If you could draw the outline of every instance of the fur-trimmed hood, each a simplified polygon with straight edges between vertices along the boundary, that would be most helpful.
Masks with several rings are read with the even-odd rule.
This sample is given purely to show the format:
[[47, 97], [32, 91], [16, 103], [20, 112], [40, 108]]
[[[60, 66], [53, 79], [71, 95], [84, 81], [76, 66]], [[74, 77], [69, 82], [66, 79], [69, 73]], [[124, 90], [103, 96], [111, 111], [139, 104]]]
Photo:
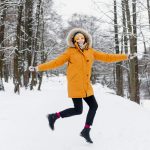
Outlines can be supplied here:
[[88, 44], [89, 44], [89, 48], [93, 47], [92, 46], [92, 37], [91, 36], [85, 29], [81, 28], [75, 28], [71, 30], [70, 31], [68, 34], [66, 39], [68, 47], [75, 47], [75, 46], [72, 41], [73, 36], [74, 38], [75, 33], [79, 32], [83, 34], [84, 35], [86, 39]]

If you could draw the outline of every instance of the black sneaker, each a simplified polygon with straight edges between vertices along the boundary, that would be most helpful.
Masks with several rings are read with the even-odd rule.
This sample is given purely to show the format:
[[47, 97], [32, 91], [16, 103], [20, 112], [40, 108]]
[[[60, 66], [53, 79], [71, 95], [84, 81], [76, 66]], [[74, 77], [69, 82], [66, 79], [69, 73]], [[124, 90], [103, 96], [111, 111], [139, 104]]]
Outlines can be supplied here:
[[92, 128], [85, 128], [81, 131], [80, 136], [81, 136], [85, 138], [86, 142], [90, 143], [94, 143], [93, 142], [90, 137], [89, 133], [91, 129]]
[[47, 118], [49, 122], [49, 125], [52, 130], [54, 130], [54, 124], [57, 119], [58, 118], [56, 114], [49, 114], [48, 113]]

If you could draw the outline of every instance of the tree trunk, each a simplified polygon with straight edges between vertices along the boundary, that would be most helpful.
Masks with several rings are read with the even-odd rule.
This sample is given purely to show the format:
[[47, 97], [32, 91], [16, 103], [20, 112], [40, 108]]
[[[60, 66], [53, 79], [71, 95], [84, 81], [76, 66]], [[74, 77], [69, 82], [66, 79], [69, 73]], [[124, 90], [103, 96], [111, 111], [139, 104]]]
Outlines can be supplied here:
[[[123, 0], [122, 1], [122, 16], [123, 30], [123, 48], [122, 52], [124, 49], [125, 54], [128, 54], [128, 44], [127, 29], [127, 22], [126, 24], [127, 20], [126, 13], [125, 1]], [[130, 90], [130, 81], [129, 72], [126, 68], [127, 75], [128, 87], [127, 88], [129, 92]], [[129, 64], [126, 60], [125, 64], [127, 68], [129, 67], [128, 63]], [[129, 95], [128, 92], [127, 95]]]
[[[134, 66], [134, 73], [133, 71], [134, 75], [133, 76], [135, 80], [134, 83], [135, 85], [133, 89], [134, 92], [133, 93], [131, 96], [134, 101], [138, 103], [140, 103], [140, 98], [139, 83], [139, 73], [138, 69], [139, 71], [138, 64], [138, 59], [136, 56], [133, 61], [132, 59], [133, 63], [131, 66], [131, 70]], [[137, 17], [136, 6], [137, 0], [132, 0], [133, 17], [133, 45], [131, 53], [137, 53], [137, 22], [136, 24]]]
[[21, 1], [18, 7], [18, 17], [17, 28], [17, 32], [16, 41], [17, 49], [15, 50], [14, 59], [14, 86], [15, 84], [14, 92], [20, 93], [20, 87], [21, 83], [20, 76], [20, 72], [19, 68], [20, 70], [19, 63], [20, 55], [19, 51], [21, 50], [21, 45], [20, 41], [21, 35], [21, 22], [22, 18], [23, 4]]
[[4, 90], [3, 79], [2, 81], [3, 75], [4, 66], [3, 68], [4, 65], [3, 61], [4, 55], [4, 50], [3, 52], [4, 44], [4, 39], [5, 25], [6, 11], [6, 9], [5, 0], [2, 0], [0, 1], [2, 10], [0, 18], [0, 23], [1, 21], [0, 26], [0, 91], [3, 90]]
[[[41, 35], [42, 33], [41, 38], [41, 44], [40, 48], [42, 52], [41, 53], [41, 62], [44, 63], [47, 59], [47, 54], [45, 57], [44, 48], [44, 32], [45, 28], [44, 23], [44, 19], [43, 6], [41, 9], [42, 23], [42, 31]], [[38, 90], [41, 90], [41, 86], [43, 77], [43, 72], [42, 72], [38, 74], [39, 85], [38, 86]]]
[[28, 69], [30, 65], [31, 67], [31, 56], [32, 46], [33, 48], [32, 44], [33, 28], [32, 30], [33, 24], [33, 6], [34, 2], [30, 0], [26, 0], [25, 5], [25, 17], [26, 15], [25, 20], [25, 38], [27, 42], [26, 41], [25, 48], [29, 49], [28, 50], [28, 52], [27, 50], [25, 54], [26, 56], [25, 55], [26, 62], [26, 66], [25, 70], [26, 70], [24, 73], [24, 84], [27, 89], [29, 83], [30, 73]]
[[9, 69], [9, 65], [5, 63], [4, 68], [4, 78], [5, 82], [9, 83], [8, 82], [9, 76], [10, 76]]
[[122, 0], [122, 14], [123, 28], [123, 38], [124, 44], [123, 42], [124, 48], [124, 50], [127, 55], [128, 52], [128, 43], [127, 32], [127, 28], [126, 21], [127, 21], [125, 13], [125, 4], [124, 0]]
[[[133, 16], [133, 27], [132, 29], [131, 22], [130, 13], [129, 4], [128, 0], [125, 0], [126, 12], [127, 19], [128, 29], [130, 44], [130, 52], [131, 54], [136, 53], [137, 53], [137, 38], [136, 21], [136, 0], [132, 0], [133, 4], [132, 2]], [[138, 70], [138, 61], [137, 57], [133, 59], [131, 59], [129, 64], [130, 70], [130, 99], [135, 102], [140, 103], [139, 87]]]
[[[32, 66], [36, 66], [37, 64], [35, 59], [36, 57], [36, 51], [38, 51], [39, 43], [38, 45], [37, 40], [39, 37], [40, 33], [39, 32], [40, 18], [40, 14], [41, 4], [41, 0], [38, 0], [38, 2], [36, 12], [36, 27], [34, 41], [34, 46], [32, 50], [32, 57], [31, 64]], [[37, 82], [36, 76], [36, 72], [32, 72], [32, 74], [30, 86], [30, 90], [34, 89], [33, 88], [33, 86], [35, 86]]]
[[148, 14], [149, 26], [149, 30], [150, 28], [150, 0], [147, 0], [147, 4]]
[[[116, 62], [116, 91], [117, 95], [123, 96], [123, 76], [122, 67], [121, 69], [122, 62], [118, 62], [117, 64]], [[114, 23], [115, 37], [115, 46], [116, 52], [117, 54], [121, 53], [119, 51], [119, 45], [118, 32], [118, 28], [117, 13], [117, 7], [116, 0], [114, 0]]]

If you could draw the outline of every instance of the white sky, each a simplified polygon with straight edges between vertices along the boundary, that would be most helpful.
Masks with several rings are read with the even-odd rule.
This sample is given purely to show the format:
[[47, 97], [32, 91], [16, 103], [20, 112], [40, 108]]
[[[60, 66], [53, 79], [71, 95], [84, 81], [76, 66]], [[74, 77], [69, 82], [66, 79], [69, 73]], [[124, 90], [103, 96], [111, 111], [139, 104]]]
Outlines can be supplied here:
[[[55, 6], [54, 6], [56, 9], [58, 13], [58, 14], [62, 15], [63, 19], [68, 19], [73, 13], [77, 13], [91, 15], [98, 17], [98, 18], [103, 16], [103, 13], [99, 10], [97, 8], [92, 1], [92, 0], [56, 0], [54, 2]], [[106, 6], [104, 6], [103, 1], [105, 0], [98, 0], [98, 3], [99, 1], [100, 5], [98, 5], [103, 7], [99, 8], [106, 12], [105, 9], [106, 11]], [[109, 1], [111, 0], [107, 0], [107, 4]], [[93, 0], [93, 1], [97, 1], [96, 0]]]

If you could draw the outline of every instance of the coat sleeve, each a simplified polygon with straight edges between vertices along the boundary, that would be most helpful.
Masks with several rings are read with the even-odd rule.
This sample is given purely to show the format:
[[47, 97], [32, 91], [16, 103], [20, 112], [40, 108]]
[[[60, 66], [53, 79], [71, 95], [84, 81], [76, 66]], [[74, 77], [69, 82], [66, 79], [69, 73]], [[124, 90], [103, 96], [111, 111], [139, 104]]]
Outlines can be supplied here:
[[48, 62], [41, 64], [36, 67], [37, 69], [37, 71], [44, 71], [56, 68], [63, 65], [64, 64], [68, 61], [70, 56], [69, 55], [69, 50], [67, 49], [66, 48], [65, 52], [64, 52], [60, 55], [54, 59]]
[[99, 61], [111, 63], [115, 62], [119, 62], [124, 60], [128, 60], [128, 55], [124, 54], [110, 54], [99, 51], [97, 51], [94, 49], [93, 48], [93, 53], [94, 59]]

